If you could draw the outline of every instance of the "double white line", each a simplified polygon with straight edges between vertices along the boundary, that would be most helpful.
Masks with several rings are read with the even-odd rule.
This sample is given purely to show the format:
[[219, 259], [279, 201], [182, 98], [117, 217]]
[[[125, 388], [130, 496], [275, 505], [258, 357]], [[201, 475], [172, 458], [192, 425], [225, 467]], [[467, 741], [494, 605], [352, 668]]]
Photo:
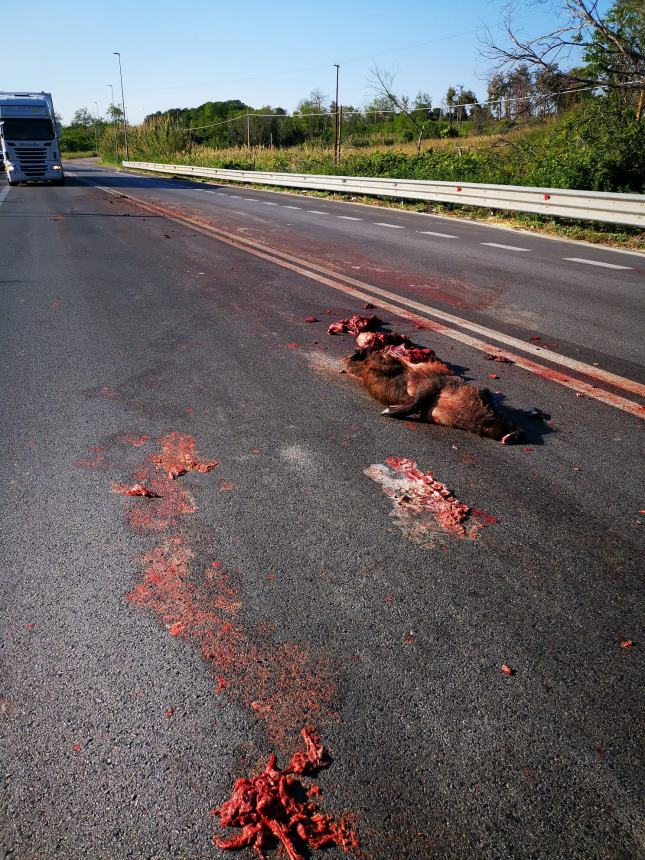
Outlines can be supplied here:
[[[645, 385], [487, 327], [469, 321], [431, 306], [356, 279], [258, 242], [218, 228], [197, 216], [188, 216], [164, 205], [148, 202], [130, 195], [126, 195], [77, 176], [83, 182], [115, 196], [124, 197], [134, 205], [180, 224], [189, 224], [191, 228], [236, 248], [295, 272], [309, 279], [373, 304], [445, 336], [488, 354], [492, 353], [508, 358], [517, 365], [545, 379], [555, 382], [635, 416], [645, 419], [645, 406], [613, 392], [597, 387], [599, 383], [645, 399]], [[526, 355], [544, 359], [560, 370], [537, 362]], [[590, 382], [568, 375], [567, 369], [589, 378]], [[468, 332], [485, 337], [487, 342]], [[511, 347], [515, 353], [503, 347]]]

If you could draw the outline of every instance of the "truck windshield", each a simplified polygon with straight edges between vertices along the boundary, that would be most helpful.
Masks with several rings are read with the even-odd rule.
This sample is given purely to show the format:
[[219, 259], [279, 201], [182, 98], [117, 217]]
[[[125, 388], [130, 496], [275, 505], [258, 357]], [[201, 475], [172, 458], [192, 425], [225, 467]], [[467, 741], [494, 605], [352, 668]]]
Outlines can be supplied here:
[[22, 141], [35, 140], [54, 140], [54, 133], [51, 121], [47, 119], [23, 118], [7, 118], [3, 120], [3, 135], [6, 140], [18, 140]]

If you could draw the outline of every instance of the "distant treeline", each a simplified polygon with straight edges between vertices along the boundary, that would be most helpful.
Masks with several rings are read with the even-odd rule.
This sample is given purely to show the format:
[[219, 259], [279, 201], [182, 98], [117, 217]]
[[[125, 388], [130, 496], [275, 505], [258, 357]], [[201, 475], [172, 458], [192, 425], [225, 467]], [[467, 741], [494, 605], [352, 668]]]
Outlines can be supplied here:
[[[542, 117], [560, 113], [588, 96], [588, 91], [554, 94], [550, 88], [559, 85], [552, 75], [531, 74], [525, 66], [506, 76], [497, 74], [490, 77], [486, 100], [480, 101], [475, 93], [462, 87], [449, 87], [441, 107], [433, 107], [429, 94], [420, 91], [414, 99], [383, 94], [362, 108], [341, 105], [341, 136], [349, 146], [356, 148], [409, 142], [418, 140], [465, 136], [498, 132], [521, 118]], [[326, 147], [334, 144], [336, 105], [318, 90], [313, 90], [308, 98], [301, 100], [292, 115], [281, 107], [266, 106], [255, 108], [238, 100], [210, 101], [194, 108], [174, 108], [145, 116], [144, 126], [169, 123], [186, 133], [188, 142], [223, 148], [245, 145], [284, 148], [308, 144]]]

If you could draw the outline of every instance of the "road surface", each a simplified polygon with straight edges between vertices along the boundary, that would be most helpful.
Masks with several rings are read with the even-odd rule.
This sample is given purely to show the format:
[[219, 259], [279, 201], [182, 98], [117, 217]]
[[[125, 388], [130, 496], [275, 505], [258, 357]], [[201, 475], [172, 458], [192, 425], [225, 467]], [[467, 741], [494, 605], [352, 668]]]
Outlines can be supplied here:
[[[211, 838], [221, 832], [211, 811], [229, 797], [235, 778], [258, 772], [273, 750], [282, 764], [299, 744], [299, 729], [314, 723], [334, 761], [318, 775], [320, 809], [351, 821], [367, 858], [627, 858], [644, 856], [641, 696], [642, 404], [643, 257], [438, 218], [291, 195], [143, 177], [74, 162], [65, 187], [0, 187], [2, 237], [3, 603], [4, 678], [0, 701], [4, 771], [0, 827], [5, 858], [225, 858]], [[518, 414], [528, 439], [511, 448], [453, 430], [389, 420], [340, 369], [353, 339], [326, 335], [329, 322], [363, 310], [366, 295], [387, 322], [435, 350], [475, 384], [491, 386], [510, 409], [540, 408], [552, 417], [547, 423]], [[401, 513], [385, 490], [397, 479], [389, 458], [409, 458], [475, 511], [462, 535], [440, 530], [431, 514]], [[122, 496], [118, 490], [141, 481], [158, 490], [159, 499]], [[188, 451], [188, 472], [170, 482], [164, 473]], [[485, 345], [516, 358], [514, 365], [488, 361]]]

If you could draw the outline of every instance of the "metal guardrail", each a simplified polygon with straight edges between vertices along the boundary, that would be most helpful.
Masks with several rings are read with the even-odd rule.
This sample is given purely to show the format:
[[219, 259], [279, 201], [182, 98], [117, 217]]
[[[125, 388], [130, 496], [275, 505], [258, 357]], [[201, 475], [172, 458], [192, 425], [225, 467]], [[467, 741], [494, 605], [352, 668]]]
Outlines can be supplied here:
[[645, 195], [502, 185], [423, 180], [323, 175], [236, 170], [145, 162], [123, 161], [124, 167], [182, 176], [189, 176], [238, 182], [396, 198], [444, 202], [498, 209], [544, 214], [575, 219], [645, 227]]

